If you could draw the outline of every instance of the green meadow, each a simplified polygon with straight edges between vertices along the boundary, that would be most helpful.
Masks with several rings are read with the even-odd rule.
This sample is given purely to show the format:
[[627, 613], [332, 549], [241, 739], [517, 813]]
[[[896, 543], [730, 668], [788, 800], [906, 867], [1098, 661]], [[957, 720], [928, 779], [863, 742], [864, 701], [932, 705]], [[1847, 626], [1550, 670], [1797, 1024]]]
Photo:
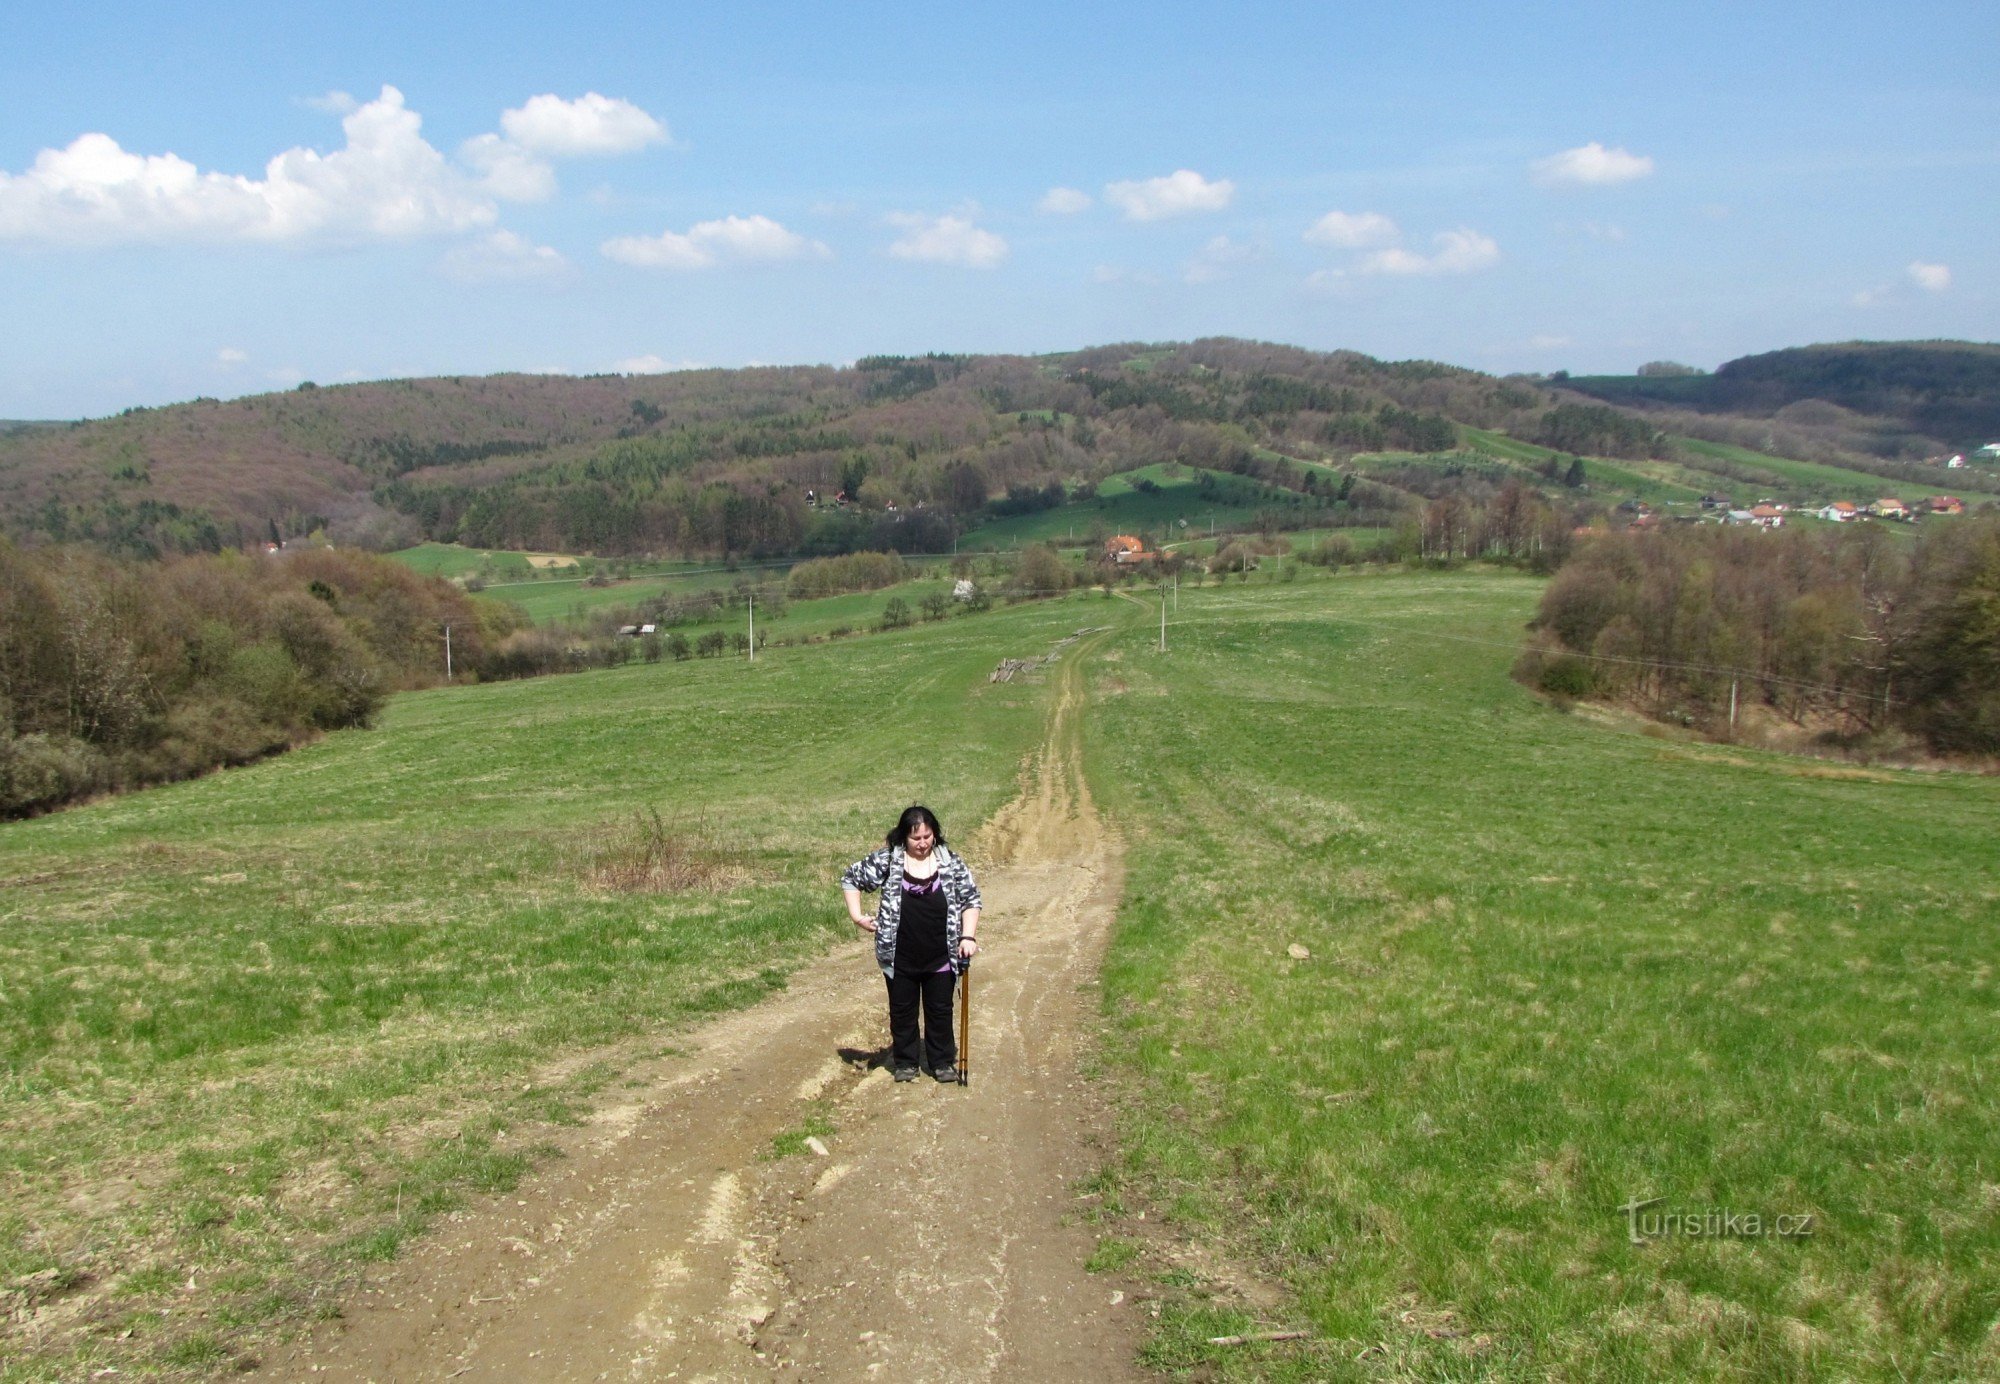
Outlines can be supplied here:
[[[1294, 494], [1235, 475], [1176, 464], [1158, 463], [1108, 477], [1098, 485], [1096, 496], [1030, 514], [992, 520], [965, 534], [959, 544], [961, 551], [1002, 550], [1044, 541], [1063, 546], [1080, 546], [1113, 534], [1145, 532], [1154, 535], [1170, 529], [1192, 535], [1206, 532], [1211, 523], [1220, 530], [1245, 527], [1262, 511], [1287, 508], [1298, 499]], [[1202, 477], [1209, 477], [1209, 492], [1202, 492]], [[1142, 481], [1154, 487], [1151, 491], [1139, 487]]]
[[[745, 659], [693, 660], [398, 696], [373, 730], [344, 731], [272, 761], [0, 828], [0, 1178], [0, 1285], [29, 1303], [49, 1298], [86, 1305], [90, 1330], [56, 1355], [8, 1352], [0, 1380], [81, 1377], [102, 1366], [226, 1364], [232, 1334], [309, 1315], [352, 1265], [390, 1256], [443, 1208], [511, 1184], [543, 1154], [535, 1131], [566, 1119], [628, 1059], [660, 1053], [679, 1025], [780, 989], [792, 967], [850, 933], [833, 884], [840, 866], [879, 841], [895, 808], [920, 797], [965, 832], [1014, 793], [1017, 767], [1042, 730], [1041, 685], [987, 682], [999, 657], [1039, 655], [1083, 623], [1104, 622], [1110, 602], [1079, 597]], [[952, 754], [899, 753], [951, 728]]]
[[[1086, 749], [1093, 783], [1129, 842], [1127, 893], [1104, 982], [1114, 1068], [1127, 1090], [1123, 1154], [1104, 1179], [1113, 1206], [1151, 1205], [1207, 1252], [1155, 1262], [1173, 1297], [1149, 1358], [1202, 1377], [1303, 1379], [1961, 1379], [1999, 1375], [2000, 1113], [1992, 1083], [2000, 782], [1970, 775], [1877, 771], [1668, 739], [1535, 702], [1505, 675], [1537, 585], [1509, 575], [1346, 573], [1332, 579], [1184, 590], [1165, 656], [1139, 628], [1096, 664]], [[1287, 1285], [1287, 1305], [1253, 1314], [1222, 1288], [1226, 1262]], [[1278, 1327], [1309, 1331], [1306, 1343], [1213, 1348], [1206, 1339]]]
[[[0, 1291], [81, 1312], [75, 1333], [5, 1355], [0, 1381], [227, 1368], [243, 1339], [326, 1311], [357, 1266], [392, 1256], [444, 1209], [512, 1185], [629, 1061], [672, 1055], [676, 1029], [783, 988], [792, 968], [849, 934], [832, 880], [915, 797], [966, 833], [1004, 803], [1044, 725], [1045, 684], [986, 681], [1000, 658], [1037, 655], [1081, 626], [1124, 625], [1089, 669], [1085, 767], [1126, 848], [1126, 891], [1103, 981], [1109, 1076], [1122, 1136], [1101, 1177], [1099, 1269], [1155, 1278], [1161, 1313], [1146, 1359], [1172, 1375], [1280, 1379], [1956, 1379], [2000, 1376], [2000, 1120], [1992, 1082], [2000, 781], [1773, 756], [1643, 732], [1634, 722], [1541, 704], [1505, 676], [1540, 585], [1507, 572], [1324, 571], [1292, 563], [1220, 584], [1183, 581], [1165, 655], [1155, 651], [1157, 609], [1090, 593], [833, 642], [396, 697], [373, 730], [341, 732], [270, 762], [0, 827]], [[873, 624], [892, 591], [794, 604], [774, 638]], [[954, 751], [922, 760], [885, 751], [947, 727]], [[1279, 1328], [1310, 1340], [1217, 1348], [1207, 1338]], [[1282, 1290], [1255, 1308], [1230, 1286], [1248, 1279]]]

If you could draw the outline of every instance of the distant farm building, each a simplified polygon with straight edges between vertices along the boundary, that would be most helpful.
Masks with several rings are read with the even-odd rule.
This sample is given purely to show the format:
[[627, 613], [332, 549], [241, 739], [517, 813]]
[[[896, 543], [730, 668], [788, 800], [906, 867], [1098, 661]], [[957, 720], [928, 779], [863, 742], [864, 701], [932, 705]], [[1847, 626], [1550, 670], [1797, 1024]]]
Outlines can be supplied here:
[[1114, 562], [1122, 564], [1139, 561], [1148, 556], [1141, 539], [1130, 535], [1117, 535], [1107, 540], [1105, 548], [1106, 556]]
[[1773, 529], [1781, 527], [1784, 521], [1784, 513], [1779, 507], [1767, 504], [1753, 506], [1749, 513], [1750, 521], [1755, 527]]
[[1850, 522], [1860, 517], [1856, 505], [1846, 501], [1836, 501], [1815, 512], [1818, 517], [1835, 522]]
[[1902, 519], [1909, 517], [1909, 510], [1898, 498], [1885, 497], [1877, 500], [1870, 508], [1870, 512], [1878, 517]]
[[1952, 496], [1933, 496], [1924, 502], [1925, 508], [1932, 514], [1956, 515], [1963, 513], [1964, 507], [1962, 500]]

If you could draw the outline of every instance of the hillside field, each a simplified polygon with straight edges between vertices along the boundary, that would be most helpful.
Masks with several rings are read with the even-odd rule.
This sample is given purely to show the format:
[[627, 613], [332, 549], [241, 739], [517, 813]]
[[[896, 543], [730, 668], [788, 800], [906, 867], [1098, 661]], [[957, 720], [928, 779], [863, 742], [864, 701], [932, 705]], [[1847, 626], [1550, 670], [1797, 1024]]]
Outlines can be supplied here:
[[[0, 827], [1, 1284], [67, 1323], [0, 1366], [0, 1381], [229, 1366], [245, 1342], [323, 1314], [359, 1265], [394, 1256], [443, 1209], [515, 1184], [629, 1061], [671, 1053], [679, 1027], [768, 995], [847, 930], [832, 882], [906, 801], [929, 801], [960, 839], [1007, 801], [1045, 722], [1046, 681], [987, 682], [1000, 658], [1040, 655], [1080, 627], [1117, 627], [1085, 669], [1084, 749], [1093, 791], [1124, 843], [1126, 891], [1103, 983], [1106, 1082], [1122, 1131], [1095, 1184], [1097, 1265], [1150, 1276], [1162, 1309], [1147, 1358], [1158, 1369], [1222, 1378], [1972, 1378], [2000, 1374], [2000, 1199], [1991, 1159], [2000, 1131], [1990, 1079], [2000, 782], [1871, 769], [1676, 740], [1538, 702], [1506, 677], [1539, 583], [1505, 572], [1326, 572], [1285, 563], [1289, 577], [1184, 587], [1162, 656], [1153, 597], [1074, 596], [827, 644], [399, 696], [374, 730], [346, 731], [267, 763]], [[1764, 1232], [1639, 1234], [1620, 1206], [1648, 1200], [1647, 1215], [1759, 1215]], [[617, 881], [653, 863], [685, 869], [684, 888], [629, 893]], [[1211, 1348], [1206, 1337], [1280, 1327], [1308, 1331], [1308, 1341]], [[896, 747], [948, 736], [951, 753], [913, 757]]]
[[[1164, 658], [1136, 631], [1095, 667], [1091, 776], [1131, 842], [1126, 903], [1104, 985], [1120, 1068], [1134, 1079], [1123, 1162], [1105, 1186], [1286, 1282], [1295, 1296], [1274, 1321], [1200, 1278], [1153, 1348], [1157, 1365], [1270, 1378], [1974, 1378], [1996, 1374], [2000, 1208], [1991, 1159], [2000, 1129], [1990, 1078], [2000, 785], [1990, 778], [1866, 770], [1665, 739], [1537, 704], [1505, 676], [1510, 651], [1538, 588], [1516, 576], [1344, 574], [1332, 580], [1187, 591]], [[1624, 1205], [1654, 1198], [1645, 1214], [1757, 1214], [1762, 1234], [1630, 1236]], [[1309, 1330], [1323, 1345], [1212, 1349], [1205, 1338], [1277, 1325]], [[1114, 1259], [1144, 1246], [1113, 1224], [1102, 1252]], [[1810, 1235], [1778, 1236], [1777, 1216], [1810, 1216]]]
[[[322, 1285], [384, 1256], [464, 1196], [508, 1186], [539, 1158], [537, 1135], [617, 1074], [576, 1057], [629, 1038], [628, 1057], [659, 1052], [679, 1024], [768, 995], [798, 962], [851, 935], [834, 884], [839, 867], [878, 841], [900, 805], [919, 797], [968, 830], [1013, 793], [1017, 765], [1041, 731], [1041, 686], [986, 681], [999, 657], [1041, 654], [1108, 603], [1081, 599], [1002, 609], [977, 617], [758, 659], [698, 660], [400, 696], [375, 730], [343, 732], [267, 763], [0, 827], [0, 1178], [0, 1285], [42, 1281], [88, 1320], [87, 1331], [0, 1366], [7, 1384], [131, 1362], [217, 1365], [238, 1333], [311, 1315]], [[662, 893], [619, 889], [619, 873], [677, 856], [647, 850], [655, 810], [708, 886]], [[884, 753], [914, 730], [954, 724], [953, 754], [922, 762]]]

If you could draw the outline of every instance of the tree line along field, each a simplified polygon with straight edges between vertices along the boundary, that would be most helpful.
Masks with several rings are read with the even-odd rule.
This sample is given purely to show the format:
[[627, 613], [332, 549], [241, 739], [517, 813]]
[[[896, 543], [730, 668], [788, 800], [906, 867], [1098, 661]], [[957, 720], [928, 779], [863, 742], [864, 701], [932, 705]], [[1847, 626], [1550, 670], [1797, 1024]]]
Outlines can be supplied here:
[[[1990, 1159], [1999, 1121], [1988, 1085], [2000, 790], [1990, 778], [1849, 768], [1667, 738], [1607, 714], [1559, 714], [1506, 676], [1542, 583], [1492, 571], [1324, 574], [1287, 563], [1292, 576], [1183, 587], [1160, 655], [1155, 612], [1085, 594], [828, 645], [398, 696], [375, 731], [349, 731], [256, 766], [0, 828], [0, 1040], [6, 1055], [0, 1279], [75, 1305], [83, 1329], [0, 1366], [0, 1381], [146, 1365], [220, 1368], [243, 1341], [314, 1311], [312, 1286], [394, 1253], [443, 1207], [508, 1185], [534, 1166], [547, 1123], [572, 1119], [627, 1055], [660, 1053], [678, 1024], [763, 996], [844, 931], [831, 879], [900, 802], [928, 800], [962, 836], [1004, 802], [1042, 725], [1042, 687], [986, 681], [999, 658], [1033, 656], [1082, 625], [1126, 626], [1091, 668], [1084, 743], [1092, 789], [1126, 842], [1126, 891], [1103, 985], [1122, 1146], [1104, 1170], [1100, 1260], [1156, 1275], [1163, 1310], [1149, 1362], [1213, 1377], [1967, 1378], [1994, 1374], [2000, 1223]], [[1648, 1213], [1812, 1216], [1811, 1235], [1631, 1235], [1620, 1205], [1657, 1196]], [[886, 724], [953, 725], [954, 753], [918, 767], [880, 749]], [[1206, 1338], [1280, 1325], [1309, 1331], [1308, 1342], [1212, 1348]], [[1227, 1291], [1243, 1275], [1278, 1282], [1281, 1305], [1252, 1311]], [[662, 863], [694, 882], [661, 894], [618, 887]]]

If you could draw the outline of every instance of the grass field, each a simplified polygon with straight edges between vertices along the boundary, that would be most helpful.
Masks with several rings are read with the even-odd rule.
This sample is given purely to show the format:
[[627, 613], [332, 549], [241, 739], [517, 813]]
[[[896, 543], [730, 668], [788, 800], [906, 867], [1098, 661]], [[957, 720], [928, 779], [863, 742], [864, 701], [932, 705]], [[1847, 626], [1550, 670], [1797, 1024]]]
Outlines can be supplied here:
[[[848, 933], [833, 882], [838, 866], [879, 840], [887, 813], [921, 793], [957, 830], [970, 830], [1012, 793], [1017, 762], [1041, 730], [1040, 687], [986, 681], [999, 657], [1036, 655], [1083, 622], [1104, 619], [1101, 600], [1015, 607], [878, 637], [732, 660], [696, 660], [396, 697], [376, 730], [346, 731], [267, 763], [0, 827], [0, 1178], [0, 1284], [11, 1310], [46, 1302], [82, 1323], [74, 1348], [7, 1346], [0, 1379], [85, 1378], [99, 1368], [226, 1368], [237, 1332], [306, 1316], [355, 1264], [384, 1257], [464, 1195], [506, 1187], [538, 1158], [536, 1135], [613, 1074], [573, 1056], [639, 1032], [657, 1053], [678, 1023], [770, 993], [796, 963]], [[647, 863], [651, 811], [685, 844], [707, 887], [635, 894], [616, 887], [619, 870]], [[881, 750], [886, 726], [952, 724], [954, 753], [905, 767]]]
[[[1639, 734], [1629, 723], [1546, 708], [1505, 677], [1538, 584], [1509, 573], [1322, 572], [1287, 563], [1293, 578], [1184, 587], [1164, 657], [1143, 617], [1095, 664], [1084, 736], [1093, 788], [1126, 842], [1127, 890], [1103, 984], [1124, 1143], [1101, 1179], [1106, 1233], [1093, 1264], [1160, 1278], [1155, 1366], [1218, 1379], [1976, 1379], [2000, 1376], [2000, 1108], [1992, 1085], [2000, 781], [1849, 767]], [[74, 1334], [9, 1341], [0, 1381], [228, 1369], [239, 1335], [311, 1316], [358, 1264], [391, 1256], [445, 1207], [511, 1185], [626, 1054], [671, 1054], [674, 1026], [770, 994], [798, 962], [845, 934], [832, 874], [882, 832], [884, 809], [921, 794], [960, 832], [994, 812], [1042, 724], [1039, 686], [985, 681], [1000, 657], [1032, 655], [1119, 605], [1087, 595], [808, 648], [398, 696], [380, 722], [262, 764], [0, 828], [0, 1284], [10, 1311], [74, 1312]], [[672, 892], [624, 892], [616, 876], [648, 861], [653, 809], [700, 882]], [[880, 752], [884, 726], [952, 724], [954, 755], [904, 768]], [[792, 620], [865, 623], [890, 593], [793, 606]], [[1206, 1337], [1275, 1325], [1310, 1330], [1312, 1342], [1213, 1349]], [[1227, 1288], [1237, 1278], [1277, 1280], [1284, 1296], [1254, 1310]]]
[[[1155, 1364], [1220, 1377], [1299, 1379], [1967, 1379], [1999, 1376], [2000, 1112], [1991, 1078], [2000, 783], [1976, 777], [1863, 770], [1650, 737], [1535, 703], [1504, 674], [1537, 587], [1516, 576], [1369, 574], [1184, 592], [1165, 657], [1137, 630], [1097, 670], [1088, 744], [1094, 784], [1130, 841], [1128, 891], [1104, 984], [1118, 1070], [1129, 1085], [1123, 1160], [1105, 1180], [1110, 1197], [1149, 1204], [1210, 1249], [1160, 1270], [1180, 1291], [1151, 1350]], [[1213, 1287], [1232, 1258], [1288, 1284], [1291, 1301], [1258, 1317]], [[1316, 1343], [1217, 1349], [1204, 1338], [1272, 1326], [1306, 1328]]]
[[[1143, 531], [1155, 535], [1170, 528], [1179, 533], [1183, 519], [1190, 534], [1203, 532], [1212, 521], [1220, 530], [1247, 525], [1260, 511], [1288, 506], [1297, 496], [1235, 475], [1161, 463], [1114, 475], [1099, 484], [1097, 496], [1036, 513], [989, 521], [961, 537], [960, 551], [1000, 550], [1048, 540], [1065, 547], [1087, 544], [1093, 533], [1113, 534]], [[1202, 475], [1210, 476], [1214, 491], [1205, 497], [1198, 486]], [[1151, 493], [1136, 487], [1141, 479], [1158, 487]]]
[[[1734, 446], [1677, 437], [1676, 445], [1694, 457], [1715, 459], [1772, 473], [1801, 495], [1824, 502], [1840, 499], [1867, 501], [1920, 488], [1903, 481], [1824, 464], [1779, 457]], [[1740, 491], [1745, 483], [1720, 476], [1720, 487], [1726, 491], [1732, 485]]]

